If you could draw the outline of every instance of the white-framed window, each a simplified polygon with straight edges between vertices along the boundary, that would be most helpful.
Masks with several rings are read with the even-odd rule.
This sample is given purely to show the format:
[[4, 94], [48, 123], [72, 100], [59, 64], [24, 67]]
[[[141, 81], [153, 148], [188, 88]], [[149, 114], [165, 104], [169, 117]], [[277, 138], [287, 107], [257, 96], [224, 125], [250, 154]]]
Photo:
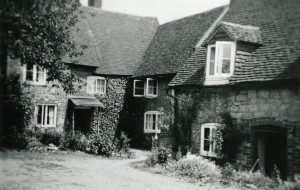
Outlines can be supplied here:
[[234, 42], [230, 42], [220, 41], [215, 44], [208, 45], [207, 49], [207, 53], [206, 74], [206, 84], [208, 85], [221, 84], [225, 84], [230, 80], [228, 79], [232, 76], [234, 69], [234, 63], [236, 48], [236, 43]]
[[144, 132], [147, 133], [159, 133], [161, 132], [162, 120], [162, 113], [158, 111], [146, 111], [144, 115]]
[[158, 93], [158, 84], [157, 80], [151, 78], [147, 78], [146, 83], [146, 96], [149, 97], [157, 97]]
[[200, 145], [201, 145], [200, 149], [200, 153], [202, 156], [215, 157], [216, 157], [215, 148], [216, 144], [214, 140], [213, 139], [213, 135], [216, 128], [219, 124], [217, 123], [206, 123], [201, 125], [201, 140]]
[[23, 80], [31, 83], [37, 85], [42, 85], [46, 84], [46, 70], [36, 65], [32, 64], [24, 64], [23, 69]]
[[38, 104], [36, 105], [35, 106], [35, 124], [40, 127], [56, 127], [56, 117], [57, 109], [56, 105], [48, 104]]
[[90, 94], [105, 94], [106, 92], [106, 79], [102, 77], [96, 76], [91, 76], [87, 78], [87, 93]]
[[133, 93], [134, 97], [143, 97], [145, 94], [145, 82], [142, 80], [134, 80], [134, 90], [133, 88], [134, 92]]

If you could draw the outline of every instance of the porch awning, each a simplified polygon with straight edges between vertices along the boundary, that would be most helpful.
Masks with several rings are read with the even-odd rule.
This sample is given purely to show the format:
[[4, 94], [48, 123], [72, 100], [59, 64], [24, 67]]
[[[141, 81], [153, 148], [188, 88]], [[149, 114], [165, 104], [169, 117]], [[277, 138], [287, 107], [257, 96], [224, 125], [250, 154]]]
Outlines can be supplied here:
[[69, 99], [74, 103], [75, 107], [83, 107], [87, 108], [92, 107], [94, 108], [99, 107], [103, 108], [105, 107], [99, 100], [94, 97], [73, 97]]

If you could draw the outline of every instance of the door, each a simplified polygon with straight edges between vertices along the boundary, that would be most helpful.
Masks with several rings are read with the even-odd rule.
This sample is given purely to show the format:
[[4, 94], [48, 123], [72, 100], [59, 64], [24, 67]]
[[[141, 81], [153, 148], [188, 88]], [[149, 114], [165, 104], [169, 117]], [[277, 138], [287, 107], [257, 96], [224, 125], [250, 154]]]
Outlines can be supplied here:
[[285, 130], [279, 127], [266, 126], [257, 127], [254, 131], [254, 151], [253, 158], [254, 163], [258, 158], [258, 167], [261, 171], [261, 172], [266, 174], [267, 176], [271, 176], [274, 171], [275, 165], [279, 169], [280, 173], [282, 179], [286, 179], [286, 141], [287, 135]]
[[91, 121], [91, 116], [92, 114], [91, 109], [75, 109], [74, 112], [74, 129], [83, 133], [86, 134], [90, 131]]

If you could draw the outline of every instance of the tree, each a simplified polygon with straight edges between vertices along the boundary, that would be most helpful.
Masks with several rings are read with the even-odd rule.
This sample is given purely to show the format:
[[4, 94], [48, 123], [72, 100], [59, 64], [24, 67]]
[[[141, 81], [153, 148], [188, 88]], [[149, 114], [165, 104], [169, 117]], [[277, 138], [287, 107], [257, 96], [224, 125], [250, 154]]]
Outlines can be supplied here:
[[[0, 93], [5, 95], [6, 90], [3, 84], [7, 74], [7, 64], [8, 57], [21, 59], [21, 63], [30, 63], [38, 65], [47, 70], [47, 75], [49, 80], [57, 79], [62, 85], [64, 89], [68, 92], [73, 90], [72, 82], [75, 77], [70, 71], [65, 63], [66, 60], [75, 60], [71, 57], [75, 57], [81, 53], [75, 48], [75, 44], [72, 40], [70, 34], [71, 29], [79, 19], [78, 8], [80, 4], [78, 0], [0, 0], [0, 75], [1, 79], [0, 84]], [[2, 116], [2, 111], [3, 99], [0, 99], [0, 116]], [[0, 118], [0, 128], [2, 128], [2, 119]]]
[[80, 15], [76, 13], [80, 4], [78, 0], [29, 0], [1, 0], [0, 17], [0, 48], [1, 52], [0, 59], [1, 71], [2, 75], [6, 75], [7, 56], [20, 59], [22, 63], [30, 63], [35, 64], [47, 69], [47, 74], [50, 80], [56, 79], [63, 84], [64, 89], [68, 91], [72, 90], [70, 84], [73, 77], [65, 63], [66, 59], [77, 56], [80, 52], [75, 48], [75, 44], [70, 37], [70, 29], [75, 25]]

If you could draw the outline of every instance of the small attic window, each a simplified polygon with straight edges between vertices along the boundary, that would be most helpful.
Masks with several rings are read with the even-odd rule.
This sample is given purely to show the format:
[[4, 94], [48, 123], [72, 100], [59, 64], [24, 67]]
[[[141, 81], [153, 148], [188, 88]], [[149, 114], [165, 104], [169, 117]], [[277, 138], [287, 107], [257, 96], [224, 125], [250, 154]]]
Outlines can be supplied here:
[[236, 43], [234, 42], [225, 42], [221, 41], [223, 42], [216, 42], [216, 44], [214, 44], [208, 45], [207, 50], [206, 74], [205, 85], [213, 85], [224, 84], [228, 83], [230, 77], [232, 76], [234, 68], [234, 62], [236, 47]]

